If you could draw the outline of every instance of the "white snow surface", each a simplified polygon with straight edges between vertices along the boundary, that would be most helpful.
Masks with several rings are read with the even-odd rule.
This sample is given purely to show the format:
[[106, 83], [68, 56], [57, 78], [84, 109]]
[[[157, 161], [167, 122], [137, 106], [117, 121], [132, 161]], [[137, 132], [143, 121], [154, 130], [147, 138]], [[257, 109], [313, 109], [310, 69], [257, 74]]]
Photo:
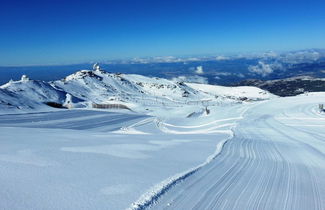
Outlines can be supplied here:
[[[26, 81], [11, 81], [4, 85], [0, 86], [0, 112], [31, 111], [35, 109], [46, 109], [49, 107], [44, 103], [51, 102], [59, 104], [64, 104], [66, 94], [72, 95], [72, 102], [74, 107], [84, 108], [89, 107], [94, 103], [99, 104], [122, 104], [137, 112], [148, 112], [156, 110], [146, 110], [145, 107], [180, 107], [184, 105], [202, 104], [202, 100], [211, 105], [220, 104], [241, 103], [245, 97], [251, 99], [262, 100], [271, 98], [272, 94], [267, 93], [258, 88], [250, 87], [236, 88], [216, 86], [199, 86], [195, 84], [187, 84], [160, 78], [154, 78], [131, 74], [123, 74], [109, 73], [102, 70], [81, 70], [61, 80], [49, 82], [37, 81], [30, 79]], [[213, 88], [213, 91], [205, 92], [206, 87]], [[242, 91], [235, 91], [240, 89]]]
[[[159, 129], [157, 118], [143, 115], [86, 110], [66, 110], [35, 113], [7, 114], [0, 115], [0, 178], [1, 182], [0, 195], [0, 209], [124, 209], [128, 207], [150, 188], [161, 181], [194, 167], [206, 161], [207, 157], [214, 153], [216, 146], [228, 138], [230, 134], [224, 131], [212, 134], [183, 134], [165, 133]], [[135, 134], [128, 132], [129, 129], [137, 130]]]
[[26, 81], [19, 81], [9, 82], [1, 86], [0, 87], [0, 112], [8, 113], [10, 111], [17, 112], [15, 111], [24, 110], [37, 109], [48, 108], [44, 104], [44, 102], [50, 102], [48, 101], [57, 102], [63, 101], [65, 97], [65, 93], [52, 87], [52, 86], [45, 82], [39, 81], [28, 80]]
[[[188, 83], [178, 83], [164, 79], [143, 77], [138, 75], [110, 74], [99, 70], [95, 71], [83, 70], [69, 76], [63, 80], [48, 83], [32, 80], [12, 82], [0, 87], [0, 209], [33, 209], [37, 210], [52, 209], [224, 209], [324, 209], [325, 197], [325, 114], [318, 111], [318, 103], [325, 103], [325, 93], [313, 93], [292, 97], [279, 98], [257, 88], [240, 87], [234, 88]], [[71, 95], [73, 103], [85, 107], [68, 110], [49, 108], [43, 104], [49, 100], [63, 103], [67, 93]], [[126, 104], [134, 110], [99, 110], [86, 107], [88, 103], [118, 103]], [[208, 106], [209, 114], [203, 114], [202, 109]]]
[[145, 203], [139, 200], [140, 205], [132, 205], [133, 209], [239, 209], [325, 209], [325, 203], [325, 121], [325, 113], [320, 113], [317, 108], [317, 103], [323, 102], [325, 98], [325, 93], [311, 93], [313, 94], [294, 97], [279, 98], [258, 104], [248, 109], [233, 130], [235, 136], [227, 142], [219, 155], [203, 167], [180, 182], [172, 185], [166, 191], [150, 202]]
[[203, 84], [190, 83], [186, 83], [188, 86], [194, 89], [211, 94], [219, 96], [230, 97], [234, 98], [239, 97], [245, 97], [249, 99], [259, 100], [268, 99], [274, 97], [273, 95], [268, 92], [255, 87], [248, 86], [232, 87], [226, 87], [213, 85]]

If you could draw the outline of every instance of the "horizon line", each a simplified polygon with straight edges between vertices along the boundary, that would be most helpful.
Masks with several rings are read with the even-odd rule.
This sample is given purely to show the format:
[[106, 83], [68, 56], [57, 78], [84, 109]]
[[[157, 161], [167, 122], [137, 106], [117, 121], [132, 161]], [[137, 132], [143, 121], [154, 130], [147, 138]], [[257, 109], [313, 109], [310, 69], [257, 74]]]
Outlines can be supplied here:
[[[208, 57], [206, 58], [217, 56], [225, 56], [231, 57], [243, 55], [241, 56], [257, 56], [256, 54], [270, 53], [271, 52], [284, 54], [283, 53], [297, 52], [304, 51], [313, 51], [311, 50], [317, 51], [324, 50], [325, 52], [325, 48], [302, 48], [304, 49], [288, 50], [271, 50], [249, 51], [234, 52], [224, 53], [202, 53], [198, 54], [176, 55], [163, 55], [147, 56], [131, 57], [111, 59], [95, 59], [87, 61], [73, 62], [69, 63], [65, 62], [59, 63], [34, 64], [11, 65], [0, 65], [1, 68], [10, 67], [8, 68], [21, 67], [34, 67], [65, 66], [75, 65], [90, 64], [96, 63], [109, 64], [115, 64], [113, 63], [108, 63], [111, 62], [116, 62], [131, 61], [135, 59], [142, 59], [165, 58], [171, 57], [176, 58], [201, 58]], [[151, 63], [156, 63], [154, 62], [148, 62]], [[155, 62], [158, 63], [162, 63], [160, 62]], [[178, 61], [181, 62], [183, 61]], [[169, 62], [164, 62], [167, 63]], [[117, 63], [120, 64], [122, 63]]]

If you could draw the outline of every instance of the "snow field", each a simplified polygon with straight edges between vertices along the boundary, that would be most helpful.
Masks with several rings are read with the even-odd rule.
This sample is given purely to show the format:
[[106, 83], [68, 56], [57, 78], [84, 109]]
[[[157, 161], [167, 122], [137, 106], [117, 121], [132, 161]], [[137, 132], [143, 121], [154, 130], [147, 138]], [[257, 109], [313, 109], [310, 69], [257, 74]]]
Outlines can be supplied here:
[[[149, 189], [164, 180], [204, 163], [216, 150], [216, 145], [220, 145], [229, 137], [229, 133], [205, 134], [173, 134], [165, 133], [158, 128], [155, 118], [143, 115], [84, 110], [67, 110], [51, 112], [0, 115], [0, 184], [0, 209], [119, 209], [125, 209]], [[136, 134], [128, 132], [131, 127]]]
[[[325, 130], [318, 127], [310, 126], [312, 121], [315, 125], [324, 121], [325, 116], [315, 112], [315, 108], [325, 97], [324, 93], [318, 93], [307, 96], [301, 96], [275, 99], [262, 103], [247, 111], [234, 129], [234, 137], [225, 144], [221, 153], [211, 162], [181, 182], [172, 187], [152, 205], [148, 208], [157, 209], [320, 209], [324, 209], [325, 184], [324, 180], [325, 174]], [[299, 126], [291, 126], [290, 123], [293, 119]]]

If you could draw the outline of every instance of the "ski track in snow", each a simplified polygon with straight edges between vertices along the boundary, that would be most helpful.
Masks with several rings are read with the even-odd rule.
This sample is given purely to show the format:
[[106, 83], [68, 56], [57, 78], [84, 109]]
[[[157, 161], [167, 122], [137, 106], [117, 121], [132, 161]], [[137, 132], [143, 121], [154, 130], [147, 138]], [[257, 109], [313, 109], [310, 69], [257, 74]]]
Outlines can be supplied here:
[[[6, 207], [17, 207], [12, 209], [19, 209], [14, 202], [21, 189], [31, 189], [25, 202], [36, 209], [52, 208], [51, 202], [55, 203], [53, 209], [97, 209], [110, 209], [112, 203], [117, 210], [126, 207], [137, 198], [140, 198], [130, 205], [129, 209], [275, 209], [325, 209], [325, 132], [323, 128], [325, 121], [325, 115], [318, 112], [316, 106], [322, 98], [299, 96], [248, 104], [244, 104], [225, 109], [217, 107], [210, 116], [186, 120], [184, 124], [161, 120], [159, 118], [133, 114], [99, 112], [87, 110], [77, 110], [1, 115], [0, 128], [26, 131], [30, 139], [19, 138], [16, 144], [12, 144], [13, 138], [9, 141], [1, 140], [6, 152], [0, 155], [4, 172], [33, 167], [41, 168], [40, 172], [48, 170], [50, 176], [57, 181], [67, 181], [59, 176], [54, 177], [53, 173], [65, 166], [65, 173], [73, 178], [73, 183], [57, 187], [56, 183], [46, 186], [47, 182], [33, 182], [34, 188], [25, 181], [24, 172], [30, 172], [31, 181], [38, 174], [33, 170], [28, 170], [15, 174], [18, 178], [10, 176], [4, 177], [3, 185], [5, 190], [0, 192], [9, 198], [3, 198]], [[208, 158], [205, 152], [197, 162], [185, 165], [193, 153], [201, 153], [196, 147], [208, 139], [213, 140], [209, 148], [218, 141], [215, 151]], [[31, 139], [38, 133], [28, 134], [32, 130], [45, 133], [50, 138], [51, 133], [60, 138], [63, 136], [67, 139], [52, 139], [42, 144], [40, 140]], [[184, 149], [186, 142], [197, 143], [191, 153], [181, 153]], [[159, 171], [165, 162], [176, 162], [181, 154], [185, 154], [182, 160], [171, 166], [166, 166]], [[94, 174], [102, 178], [89, 184], [86, 183]], [[78, 133], [76, 141], [68, 142], [74, 137], [64, 133], [69, 132], [74, 135]], [[51, 151], [51, 143], [56, 143], [55, 152]], [[25, 184], [20, 188], [14, 184], [21, 181]], [[59, 134], [64, 129], [77, 130]], [[99, 198], [96, 192], [110, 197]], [[92, 169], [85, 173], [84, 164]], [[81, 192], [77, 186], [85, 187]], [[150, 162], [157, 154], [157, 160]], [[82, 170], [74, 164], [81, 164]], [[62, 188], [61, 192], [56, 194], [58, 188]], [[47, 193], [39, 193], [41, 188]], [[140, 168], [131, 164], [136, 162]], [[88, 139], [81, 139], [84, 134]], [[7, 194], [7, 189], [14, 190]], [[146, 189], [150, 190], [140, 196]], [[116, 168], [119, 173], [113, 173]], [[158, 183], [151, 188], [152, 183]], [[168, 160], [165, 156], [172, 156]], [[172, 148], [178, 145], [177, 150]], [[50, 153], [47, 157], [47, 148]], [[132, 136], [128, 134], [140, 134]], [[44, 198], [48, 197], [48, 203]], [[208, 154], [212, 153], [213, 147]], [[169, 167], [174, 170], [168, 171]], [[124, 164], [119, 168], [120, 163]]]
[[[157, 127], [161, 130], [166, 133], [183, 134], [190, 134], [213, 133], [229, 133], [229, 138], [225, 139], [216, 145], [216, 149], [213, 154], [208, 157], [205, 162], [199, 165], [184, 172], [180, 173], [168, 178], [160, 183], [156, 185], [144, 194], [135, 202], [127, 209], [130, 210], [140, 210], [148, 208], [155, 204], [164, 194], [169, 193], [169, 189], [170, 190], [177, 185], [193, 175], [212, 162], [221, 152], [224, 146], [228, 140], [233, 138], [233, 129], [236, 125], [236, 123], [230, 123], [218, 125], [214, 125], [217, 123], [233, 120], [233, 121], [243, 119], [243, 114], [247, 111], [249, 107], [245, 107], [241, 113], [239, 117], [217, 120], [207, 123], [201, 125], [193, 126], [179, 126], [166, 123], [156, 118]], [[187, 128], [187, 130], [182, 132], [174, 130], [173, 131], [166, 128], [166, 126], [177, 128]], [[222, 128], [224, 127], [229, 127], [229, 130], [217, 130], [218, 128]], [[199, 129], [192, 131], [192, 128], [199, 128]]]
[[[287, 107], [283, 113], [276, 113], [282, 108], [275, 109], [273, 114], [267, 107], [264, 112], [264, 103], [248, 111], [246, 115], [234, 129], [234, 137], [225, 144], [223, 148], [214, 159], [175, 180], [145, 202], [133, 206], [133, 209], [248, 209], [311, 209], [320, 210], [325, 209], [325, 186], [324, 179], [325, 175], [324, 132], [314, 132], [305, 130], [306, 126], [310, 126], [311, 121], [315, 123], [323, 122], [325, 116], [320, 116], [314, 109], [315, 104], [303, 104], [297, 108]], [[297, 123], [300, 127], [291, 127], [289, 121]]]
[[107, 131], [112, 131], [123, 126], [126, 121], [130, 122], [134, 121], [135, 123], [141, 119], [146, 118], [142, 115], [136, 115], [119, 113], [103, 112], [84, 110], [82, 111], [83, 115], [80, 117], [80, 110], [76, 111], [73, 110], [69, 111], [65, 111], [47, 112], [39, 113], [19, 114], [15, 114], [1, 115], [1, 127], [17, 127], [40, 128], [50, 128], [65, 129], [84, 130]]
[[[29, 209], [125, 209], [153, 184], [175, 174], [197, 165], [205, 160], [207, 156], [213, 152], [215, 144], [228, 136], [224, 134], [195, 136], [189, 135], [167, 134], [160, 131], [156, 125], [156, 118], [144, 115], [88, 110], [76, 110], [70, 110], [47, 112], [11, 114], [0, 115], [0, 128], [2, 136], [0, 140], [0, 178], [2, 182], [0, 190], [0, 209]], [[147, 135], [129, 135], [132, 129], [138, 133]]]

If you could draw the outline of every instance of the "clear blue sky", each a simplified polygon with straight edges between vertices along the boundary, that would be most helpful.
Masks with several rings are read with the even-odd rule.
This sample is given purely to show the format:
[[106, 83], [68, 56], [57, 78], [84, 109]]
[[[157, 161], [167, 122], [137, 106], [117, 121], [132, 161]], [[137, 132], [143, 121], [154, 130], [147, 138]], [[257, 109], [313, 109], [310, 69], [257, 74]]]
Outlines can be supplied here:
[[150, 0], [108, 0], [104, 1], [42, 0], [0, 0], [0, 65], [21, 65], [74, 63], [107, 59], [114, 59], [134, 57], [200, 54], [218, 54], [242, 52], [276, 50], [291, 50], [311, 48], [325, 48], [325, 0], [319, 0], [223, 0], [206, 1]]

